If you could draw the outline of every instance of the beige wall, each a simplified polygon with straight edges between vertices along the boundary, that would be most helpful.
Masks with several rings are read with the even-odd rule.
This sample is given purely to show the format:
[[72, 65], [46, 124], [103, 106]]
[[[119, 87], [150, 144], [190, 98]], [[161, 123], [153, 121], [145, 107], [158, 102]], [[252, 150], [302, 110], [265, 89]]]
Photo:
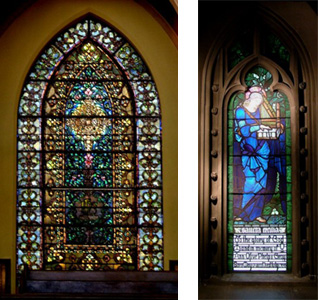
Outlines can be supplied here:
[[163, 143], [163, 190], [164, 212], [164, 266], [167, 271], [169, 267], [169, 261], [178, 259], [177, 240], [177, 126], [177, 49], [170, 38], [155, 18], [136, 2], [123, 0], [106, 1], [90, 0], [40, 0], [20, 15], [9, 27], [0, 38], [0, 64], [1, 68], [0, 83], [1, 88], [0, 107], [0, 164], [1, 168], [0, 177], [0, 258], [10, 258], [12, 263], [12, 293], [15, 288], [16, 234], [16, 137], [17, 111], [20, 93], [25, 79], [30, 68], [36, 57], [49, 40], [57, 33], [75, 19], [89, 12], [101, 17], [125, 35], [142, 55], [152, 73], [157, 86], [161, 102]]

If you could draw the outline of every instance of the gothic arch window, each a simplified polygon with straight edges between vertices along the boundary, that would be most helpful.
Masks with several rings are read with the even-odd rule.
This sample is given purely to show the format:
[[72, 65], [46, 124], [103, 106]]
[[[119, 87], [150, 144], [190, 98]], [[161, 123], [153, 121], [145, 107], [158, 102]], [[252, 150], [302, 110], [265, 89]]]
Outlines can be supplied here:
[[[253, 16], [243, 13], [213, 36], [214, 40], [207, 55], [202, 71], [202, 88], [200, 112], [200, 204], [200, 274], [202, 279], [206, 279], [213, 275], [222, 275], [234, 272], [282, 272], [302, 276], [310, 274], [315, 267], [307, 261], [313, 262], [314, 253], [308, 242], [313, 229], [308, 227], [310, 210], [308, 203], [308, 193], [310, 193], [310, 179], [306, 167], [308, 163], [307, 119], [306, 118], [307, 106], [314, 91], [313, 75], [307, 53], [298, 37], [291, 35], [288, 27], [269, 12], [261, 9], [253, 11]], [[306, 88], [305, 81], [311, 82], [311, 89]], [[202, 45], [206, 48], [206, 40]]]
[[48, 44], [35, 61], [25, 81], [18, 110], [17, 205], [17, 271], [23, 270], [25, 265], [34, 270], [156, 270], [163, 270], [163, 240], [161, 142], [161, 119], [159, 99], [155, 83], [143, 59], [127, 39], [112, 27], [92, 16], [87, 16], [60, 33]]

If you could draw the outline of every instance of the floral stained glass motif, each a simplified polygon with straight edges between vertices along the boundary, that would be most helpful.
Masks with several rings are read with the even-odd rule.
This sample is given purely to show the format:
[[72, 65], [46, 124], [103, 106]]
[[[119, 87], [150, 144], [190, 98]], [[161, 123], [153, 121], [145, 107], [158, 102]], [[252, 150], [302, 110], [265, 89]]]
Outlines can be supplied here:
[[55, 270], [163, 270], [163, 238], [161, 148], [161, 124], [158, 92], [148, 69], [135, 49], [120, 34], [101, 22], [88, 18], [76, 24], [57, 36], [36, 61], [23, 87], [19, 108], [18, 129], [18, 191], [17, 268], [21, 271], [26, 263], [30, 269]]
[[272, 74], [263, 68], [258, 66], [250, 70], [245, 79], [247, 91], [235, 93], [230, 101], [228, 111], [228, 202], [229, 206], [228, 215], [229, 224], [228, 228], [229, 246], [228, 254], [229, 270], [236, 271], [286, 271], [291, 269], [291, 206], [291, 144], [290, 121], [290, 110], [288, 98], [282, 91], [274, 91], [270, 89], [272, 82]]

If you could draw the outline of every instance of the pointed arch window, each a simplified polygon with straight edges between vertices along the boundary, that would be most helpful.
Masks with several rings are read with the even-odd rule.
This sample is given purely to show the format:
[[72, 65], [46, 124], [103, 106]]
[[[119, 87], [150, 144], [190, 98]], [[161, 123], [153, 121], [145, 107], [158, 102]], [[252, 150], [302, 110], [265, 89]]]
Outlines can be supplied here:
[[17, 201], [17, 267], [20, 272], [26, 263], [30, 269], [55, 270], [163, 270], [163, 239], [161, 145], [161, 119], [158, 93], [153, 78], [142, 58], [125, 37], [103, 22], [89, 16], [73, 25], [58, 35], [46, 46], [33, 65], [22, 90], [18, 113]]
[[292, 243], [292, 204], [291, 181], [292, 175], [291, 152], [291, 135], [290, 120], [291, 116], [289, 100], [286, 94], [292, 95], [293, 82], [294, 78], [290, 70], [290, 53], [282, 42], [273, 31], [264, 29], [264, 25], [244, 30], [235, 41], [229, 44], [226, 52], [229, 73], [226, 87], [228, 91], [223, 99], [227, 112], [227, 181], [225, 194], [227, 198], [227, 247], [228, 259], [226, 269], [230, 271], [291, 271]]

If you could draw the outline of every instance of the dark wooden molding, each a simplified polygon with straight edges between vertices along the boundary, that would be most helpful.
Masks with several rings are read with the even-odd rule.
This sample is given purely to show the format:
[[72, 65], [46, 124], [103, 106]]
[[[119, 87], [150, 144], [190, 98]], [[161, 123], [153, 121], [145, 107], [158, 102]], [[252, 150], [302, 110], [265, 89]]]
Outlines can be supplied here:
[[165, 271], [158, 272], [152, 271], [148, 272], [126, 271], [111, 271], [107, 272], [91, 271], [86, 272], [78, 271], [31, 271], [27, 273], [24, 284], [24, 289], [20, 291], [21, 295], [33, 293], [37, 295], [42, 293], [59, 295], [64, 294], [72, 294], [74, 298], [77, 295], [86, 294], [95, 295], [114, 295], [115, 299], [119, 295], [140, 295], [142, 300], [142, 295], [152, 295], [164, 297], [177, 298], [178, 290], [178, 273], [174, 271], [173, 272]]
[[9, 259], [0, 259], [0, 297], [1, 299], [1, 295], [8, 294], [10, 294], [11, 290], [11, 260]]

